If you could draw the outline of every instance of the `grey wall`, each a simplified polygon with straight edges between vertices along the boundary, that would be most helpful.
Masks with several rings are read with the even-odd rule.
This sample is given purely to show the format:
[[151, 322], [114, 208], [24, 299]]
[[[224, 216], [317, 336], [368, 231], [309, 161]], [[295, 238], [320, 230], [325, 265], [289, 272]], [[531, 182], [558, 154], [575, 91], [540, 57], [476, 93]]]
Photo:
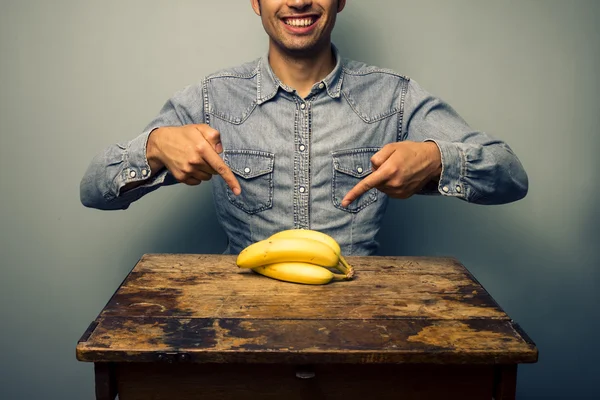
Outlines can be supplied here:
[[[255, 58], [266, 50], [266, 38], [247, 1], [73, 0], [0, 0], [0, 269], [0, 399], [90, 399], [93, 391], [92, 366], [75, 361], [75, 343], [140, 256], [148, 252], [222, 252], [225, 236], [216, 230], [209, 186], [164, 188], [124, 212], [102, 212], [82, 208], [78, 196], [78, 183], [92, 155], [107, 144], [135, 137], [172, 93], [208, 73]], [[600, 104], [600, 39], [599, 34], [600, 2], [595, 0], [415, 0], [349, 1], [333, 38], [345, 55], [402, 72], [450, 102], [475, 127], [503, 137], [519, 155], [530, 176], [530, 193], [523, 201], [505, 206], [483, 207], [440, 198], [416, 198], [392, 203], [381, 237], [382, 254], [451, 255], [460, 259], [540, 347], [540, 363], [519, 368], [519, 398], [568, 399], [591, 397], [598, 374], [599, 239], [598, 187]]]

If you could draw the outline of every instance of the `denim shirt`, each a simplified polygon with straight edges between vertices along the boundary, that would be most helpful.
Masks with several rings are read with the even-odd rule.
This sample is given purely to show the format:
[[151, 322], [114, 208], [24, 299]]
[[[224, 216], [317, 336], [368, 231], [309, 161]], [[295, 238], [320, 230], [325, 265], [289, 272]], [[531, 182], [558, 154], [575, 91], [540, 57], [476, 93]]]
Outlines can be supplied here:
[[[527, 175], [518, 159], [506, 143], [485, 133], [473, 130], [446, 102], [428, 93], [413, 80], [389, 70], [342, 58], [333, 46], [337, 62], [332, 72], [314, 86], [304, 99], [276, 78], [266, 56], [235, 68], [220, 71], [176, 93], [141, 134], [129, 142], [110, 146], [94, 157], [81, 182], [81, 200], [84, 206], [107, 210], [127, 209], [131, 203], [162, 186], [178, 183], [166, 169], [149, 179], [150, 170], [146, 157], [146, 142], [151, 131], [159, 127], [206, 123], [220, 132], [223, 148], [222, 158], [235, 174], [241, 186], [242, 194], [235, 196], [220, 176], [212, 178], [214, 202], [219, 220], [229, 240], [225, 253], [237, 254], [246, 246], [283, 229], [302, 228], [318, 230], [335, 237], [345, 255], [372, 255], [377, 249], [376, 238], [389, 198], [374, 188], [345, 208], [340, 203], [348, 191], [372, 171], [370, 158], [386, 144], [401, 141], [434, 141], [441, 152], [442, 172], [438, 185], [423, 190], [420, 194], [438, 194], [480, 204], [500, 204], [517, 200], [525, 196], [528, 186]], [[128, 183], [148, 179], [144, 184], [121, 194], [120, 189]]]

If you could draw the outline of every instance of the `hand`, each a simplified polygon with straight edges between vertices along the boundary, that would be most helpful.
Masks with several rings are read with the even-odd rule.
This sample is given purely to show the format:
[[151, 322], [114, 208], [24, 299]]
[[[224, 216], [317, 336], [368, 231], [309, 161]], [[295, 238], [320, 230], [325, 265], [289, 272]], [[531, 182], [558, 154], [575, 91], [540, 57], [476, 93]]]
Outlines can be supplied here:
[[362, 180], [348, 192], [342, 201], [341, 206], [346, 207], [363, 194], [374, 188], [394, 198], [406, 199], [420, 190], [428, 183], [433, 180], [439, 180], [441, 172], [441, 154], [435, 142], [416, 142], [404, 141], [385, 145], [381, 150], [371, 157], [371, 161], [373, 172]]
[[196, 124], [177, 127], [165, 127], [154, 130], [149, 137], [147, 147], [147, 157], [153, 172], [165, 166], [178, 181], [190, 185], [197, 185], [212, 178], [212, 175], [220, 175], [236, 195], [241, 194], [241, 188], [235, 176], [218, 154], [223, 151], [219, 132], [205, 124]]

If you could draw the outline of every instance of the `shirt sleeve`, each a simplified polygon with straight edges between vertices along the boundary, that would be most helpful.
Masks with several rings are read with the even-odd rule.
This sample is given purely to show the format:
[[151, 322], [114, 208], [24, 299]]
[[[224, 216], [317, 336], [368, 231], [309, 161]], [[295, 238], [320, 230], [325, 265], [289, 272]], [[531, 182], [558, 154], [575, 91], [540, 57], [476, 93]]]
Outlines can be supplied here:
[[473, 130], [449, 104], [425, 91], [414, 80], [410, 80], [406, 89], [402, 135], [402, 140], [435, 142], [441, 152], [442, 172], [438, 185], [426, 188], [420, 194], [438, 194], [455, 197], [468, 202], [480, 204], [503, 204], [519, 200], [528, 193], [528, 177], [521, 163], [515, 154], [505, 142], [486, 133]]
[[[187, 124], [204, 123], [203, 91], [201, 85], [187, 87], [178, 92], [164, 104], [157, 116], [147, 125], [140, 135], [125, 143], [119, 143], [110, 145], [94, 156], [87, 169], [80, 183], [80, 199], [83, 205], [87, 207], [105, 210], [127, 209], [131, 204], [147, 194], [163, 186], [175, 184], [177, 180], [165, 169], [148, 179], [151, 171], [146, 156], [146, 147], [149, 135], [155, 129], [166, 126], [181, 126]], [[146, 180], [144, 184], [122, 193], [121, 190], [126, 184]]]

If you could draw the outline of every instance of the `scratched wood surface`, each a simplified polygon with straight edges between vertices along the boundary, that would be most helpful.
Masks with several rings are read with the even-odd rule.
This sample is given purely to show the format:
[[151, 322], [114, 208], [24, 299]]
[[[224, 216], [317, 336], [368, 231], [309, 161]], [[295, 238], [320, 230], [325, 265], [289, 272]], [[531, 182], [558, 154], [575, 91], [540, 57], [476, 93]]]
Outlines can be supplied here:
[[316, 286], [280, 282], [237, 267], [234, 256], [214, 255], [149, 254], [142, 257], [77, 345], [77, 358], [82, 361], [105, 362], [150, 362], [182, 357], [177, 361], [231, 363], [456, 363], [511, 364], [537, 361], [537, 348], [466, 269], [456, 259], [413, 257], [347, 257], [357, 272], [355, 280]]

